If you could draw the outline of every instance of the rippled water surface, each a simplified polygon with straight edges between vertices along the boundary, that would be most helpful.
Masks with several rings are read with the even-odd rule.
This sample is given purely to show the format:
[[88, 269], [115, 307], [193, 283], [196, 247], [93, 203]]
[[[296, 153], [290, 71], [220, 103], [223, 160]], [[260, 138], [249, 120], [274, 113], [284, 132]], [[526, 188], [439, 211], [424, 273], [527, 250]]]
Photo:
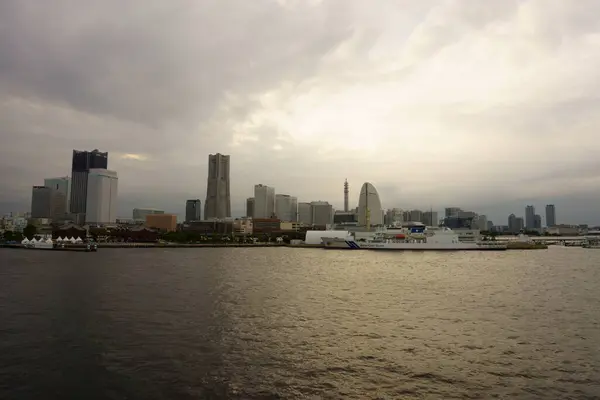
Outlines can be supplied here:
[[600, 389], [600, 251], [558, 247], [546, 251], [474, 253], [413, 253], [326, 251], [315, 249], [102, 249], [97, 253], [50, 252], [0, 249], [0, 399], [183, 399], [226, 398], [444, 398], [599, 398]]

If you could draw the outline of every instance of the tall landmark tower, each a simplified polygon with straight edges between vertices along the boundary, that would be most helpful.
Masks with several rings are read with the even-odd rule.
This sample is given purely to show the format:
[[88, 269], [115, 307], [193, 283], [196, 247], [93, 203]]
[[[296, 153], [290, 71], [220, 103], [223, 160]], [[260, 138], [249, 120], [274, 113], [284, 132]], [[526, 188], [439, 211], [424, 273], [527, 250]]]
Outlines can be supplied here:
[[227, 218], [231, 217], [230, 181], [230, 156], [218, 153], [213, 155], [209, 155], [209, 167], [207, 185], [207, 192], [204, 213], [205, 220]]
[[347, 179], [346, 179], [344, 183], [344, 212], [349, 212], [349, 185]]

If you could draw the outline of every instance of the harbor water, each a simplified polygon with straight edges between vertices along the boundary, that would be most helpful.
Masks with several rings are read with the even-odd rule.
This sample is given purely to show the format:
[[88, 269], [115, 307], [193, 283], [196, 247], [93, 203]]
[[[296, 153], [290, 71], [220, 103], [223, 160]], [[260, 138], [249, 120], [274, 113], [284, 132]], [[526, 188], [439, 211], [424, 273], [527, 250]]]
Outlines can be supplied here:
[[96, 253], [27, 251], [0, 248], [0, 399], [276, 399], [280, 398], [335, 399], [459, 398], [588, 399], [600, 397], [600, 251], [554, 246], [546, 250], [495, 252], [382, 252], [279, 248], [133, 249], [102, 249]]

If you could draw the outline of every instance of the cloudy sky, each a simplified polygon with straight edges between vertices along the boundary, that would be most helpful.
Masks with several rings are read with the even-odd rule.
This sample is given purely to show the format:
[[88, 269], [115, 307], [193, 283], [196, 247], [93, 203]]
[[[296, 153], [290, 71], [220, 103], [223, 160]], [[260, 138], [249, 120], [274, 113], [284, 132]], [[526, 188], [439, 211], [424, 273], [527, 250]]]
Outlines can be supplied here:
[[341, 208], [344, 177], [351, 181], [351, 202], [357, 202], [359, 186], [368, 180], [378, 188], [384, 207], [439, 209], [454, 205], [486, 213], [499, 224], [510, 211], [523, 215], [525, 204], [534, 203], [541, 213], [545, 203], [556, 202], [559, 222], [600, 222], [600, 2], [593, 0], [246, 0], [108, 0], [93, 2], [77, 0], [0, 0], [0, 212], [28, 210], [32, 185], [43, 183], [45, 177], [68, 175], [72, 149], [109, 151], [109, 168], [118, 171], [120, 215], [127, 217], [135, 206], [157, 207], [182, 214], [186, 198], [205, 198], [208, 153], [231, 154], [232, 210], [240, 216], [256, 182], [274, 186], [278, 192], [297, 195], [300, 201], [327, 200]]

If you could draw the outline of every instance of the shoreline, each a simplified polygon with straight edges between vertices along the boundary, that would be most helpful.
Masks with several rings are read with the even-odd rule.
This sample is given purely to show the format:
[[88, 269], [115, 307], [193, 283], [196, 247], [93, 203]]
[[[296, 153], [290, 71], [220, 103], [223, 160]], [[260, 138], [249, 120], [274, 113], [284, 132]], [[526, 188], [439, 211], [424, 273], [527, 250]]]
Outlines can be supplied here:
[[[124, 249], [147, 248], [167, 249], [172, 248], [256, 248], [279, 247], [306, 248], [322, 248], [322, 246], [316, 245], [293, 245], [282, 243], [266, 244], [268, 243], [246, 244], [233, 244], [217, 243], [195, 244], [190, 244], [174, 243], [170, 244], [150, 243], [95, 243], [99, 249]], [[71, 244], [64, 247], [49, 248], [34, 248], [26, 247], [21, 244], [0, 244], [0, 248], [22, 249], [33, 250], [58, 250], [56, 251], [82, 250], [86, 249], [86, 244]]]

